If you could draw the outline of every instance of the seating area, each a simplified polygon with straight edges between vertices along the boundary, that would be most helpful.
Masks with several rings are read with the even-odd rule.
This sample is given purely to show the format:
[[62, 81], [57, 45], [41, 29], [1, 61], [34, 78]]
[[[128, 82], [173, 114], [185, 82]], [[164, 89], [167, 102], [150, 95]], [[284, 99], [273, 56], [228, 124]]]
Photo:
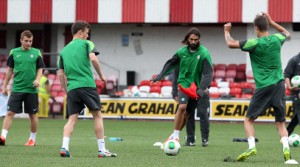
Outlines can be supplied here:
[[[231, 98], [246, 99], [250, 99], [253, 95], [255, 89], [255, 85], [252, 71], [246, 71], [246, 64], [214, 64], [213, 67], [214, 72], [213, 79], [209, 90], [211, 98]], [[142, 97], [172, 97], [171, 93], [172, 91], [172, 81], [166, 80], [156, 82], [150, 85], [150, 80], [142, 80], [139, 84], [133, 87], [131, 86], [124, 90], [124, 97], [135, 97], [137, 96]], [[286, 95], [289, 96], [290, 94], [289, 90], [286, 90]], [[154, 74], [151, 78], [155, 78], [158, 74]]]

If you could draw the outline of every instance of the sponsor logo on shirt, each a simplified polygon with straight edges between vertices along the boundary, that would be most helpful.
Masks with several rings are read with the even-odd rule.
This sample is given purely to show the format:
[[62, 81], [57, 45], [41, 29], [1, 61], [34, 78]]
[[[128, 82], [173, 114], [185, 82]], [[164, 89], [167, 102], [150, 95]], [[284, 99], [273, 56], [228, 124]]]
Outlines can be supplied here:
[[18, 55], [16, 57], [18, 58], [22, 55]]
[[30, 56], [32, 59], [34, 57], [32, 53]]
[[197, 55], [197, 59], [199, 60], [201, 56], [199, 55]]

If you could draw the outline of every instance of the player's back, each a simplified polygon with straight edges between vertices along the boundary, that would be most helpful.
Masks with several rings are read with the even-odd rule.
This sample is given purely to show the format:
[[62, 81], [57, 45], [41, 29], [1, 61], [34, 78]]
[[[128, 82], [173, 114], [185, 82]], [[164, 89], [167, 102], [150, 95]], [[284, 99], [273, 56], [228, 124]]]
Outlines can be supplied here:
[[61, 56], [63, 61], [64, 70], [66, 75], [68, 79], [68, 91], [72, 89], [78, 88], [81, 87], [95, 87], [95, 84], [92, 71], [91, 69], [91, 65], [89, 57], [89, 41], [85, 40], [77, 39], [72, 40], [67, 46], [65, 46], [61, 52]]

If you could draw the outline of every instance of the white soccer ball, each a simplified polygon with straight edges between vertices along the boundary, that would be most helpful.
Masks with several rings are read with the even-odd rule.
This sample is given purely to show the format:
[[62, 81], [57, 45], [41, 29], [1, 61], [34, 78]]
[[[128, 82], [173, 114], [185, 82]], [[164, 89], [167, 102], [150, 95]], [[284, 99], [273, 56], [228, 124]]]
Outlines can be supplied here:
[[296, 147], [300, 145], [300, 136], [297, 134], [291, 134], [288, 138], [289, 145], [292, 146]]
[[291, 80], [291, 83], [293, 87], [297, 87], [300, 88], [300, 76], [299, 75], [295, 75]]
[[164, 143], [163, 148], [164, 152], [168, 155], [170, 156], [174, 156], [178, 154], [180, 150], [181, 147], [179, 142], [176, 140], [168, 140]]

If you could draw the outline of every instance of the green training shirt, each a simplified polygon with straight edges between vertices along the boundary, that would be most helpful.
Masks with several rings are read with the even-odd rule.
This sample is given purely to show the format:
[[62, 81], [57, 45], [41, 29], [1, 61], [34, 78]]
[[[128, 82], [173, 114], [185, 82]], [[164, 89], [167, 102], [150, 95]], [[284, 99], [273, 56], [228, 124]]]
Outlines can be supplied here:
[[13, 68], [14, 78], [12, 89], [13, 92], [35, 93], [37, 93], [38, 89], [33, 86], [33, 83], [36, 78], [37, 73], [37, 69], [45, 67], [40, 50], [35, 48], [31, 48], [28, 50], [24, 50], [20, 47], [11, 50], [9, 56], [7, 64], [9, 67]]
[[73, 40], [67, 45], [62, 49], [58, 62], [58, 67], [59, 69], [63, 69], [68, 80], [67, 86], [68, 92], [73, 89], [85, 87], [89, 87], [96, 88], [96, 86], [91, 67], [91, 63], [90, 61], [89, 54], [93, 52], [97, 55], [100, 53], [96, 51], [96, 50], [94, 45], [92, 41], [79, 39], [78, 38]]
[[210, 54], [207, 48], [202, 45], [200, 45], [196, 50], [195, 52], [190, 52], [188, 46], [185, 46], [177, 50], [175, 55], [170, 59], [167, 61], [163, 68], [163, 69], [159, 75], [158, 75], [156, 80], [160, 80], [171, 71], [178, 65], [179, 65], [179, 72], [178, 77], [177, 84], [181, 84], [184, 88], [190, 87], [191, 83], [194, 81], [199, 89], [200, 85], [202, 74], [204, 70], [204, 63], [205, 61], [209, 63], [212, 67], [212, 62]]
[[269, 36], [265, 36], [257, 39], [251, 39], [244, 41], [240, 41], [240, 46], [241, 50], [249, 52], [253, 74], [256, 86], [256, 88], [262, 88], [276, 83], [284, 79], [283, 74], [281, 58], [281, 48], [287, 37], [283, 34], [278, 33]]

